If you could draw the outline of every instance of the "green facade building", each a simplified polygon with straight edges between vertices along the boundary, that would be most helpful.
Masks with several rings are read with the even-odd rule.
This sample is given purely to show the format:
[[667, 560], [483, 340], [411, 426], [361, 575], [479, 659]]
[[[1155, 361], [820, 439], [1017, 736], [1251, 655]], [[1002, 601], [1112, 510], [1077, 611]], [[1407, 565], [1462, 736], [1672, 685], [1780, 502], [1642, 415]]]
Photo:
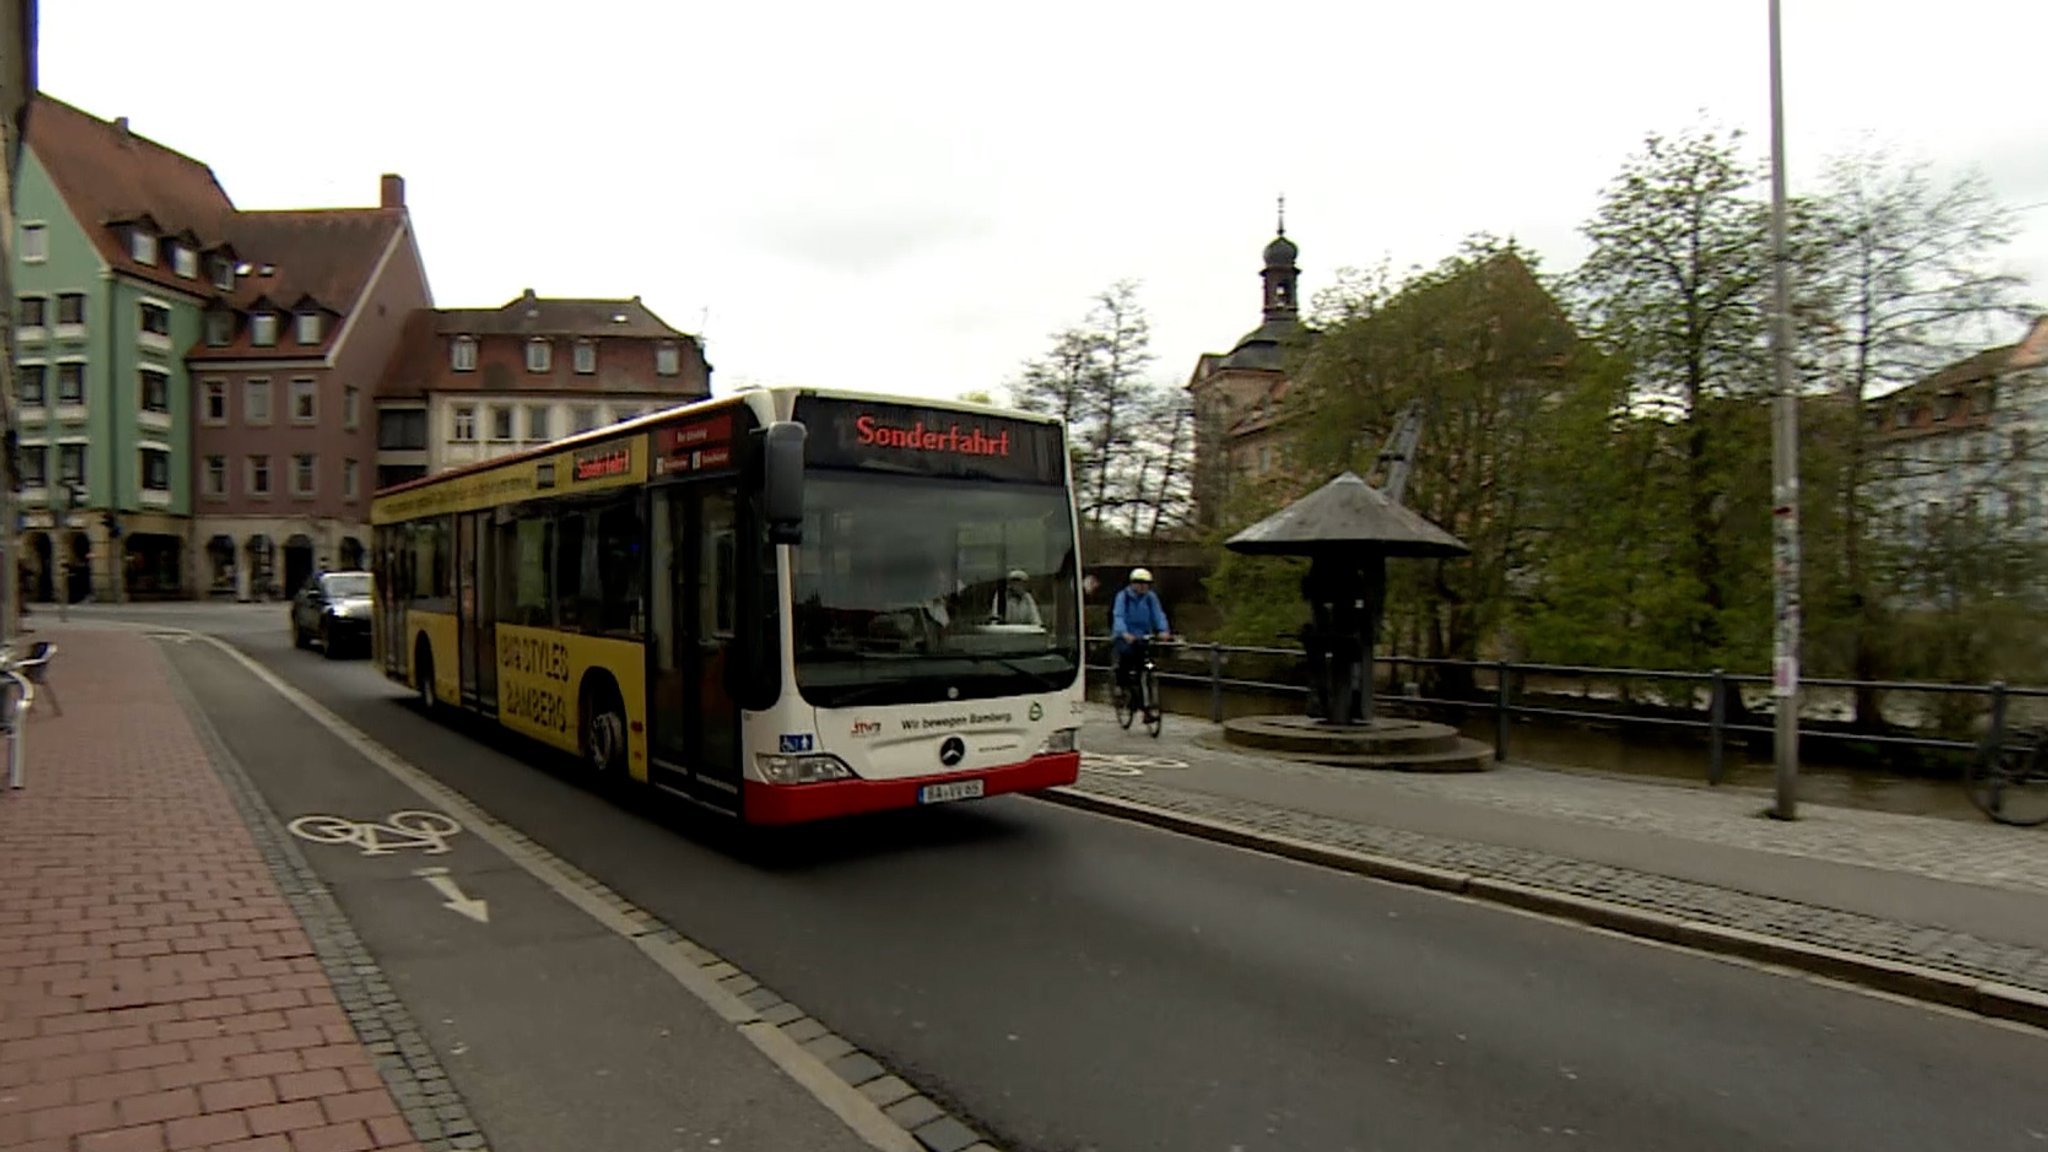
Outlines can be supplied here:
[[129, 132], [125, 120], [104, 121], [46, 97], [36, 99], [16, 192], [14, 255], [16, 393], [22, 487], [22, 589], [31, 601], [55, 598], [116, 600], [185, 595], [194, 469], [190, 455], [193, 394], [184, 358], [201, 336], [203, 308], [235, 285], [236, 257], [220, 234], [232, 206], [206, 166]]

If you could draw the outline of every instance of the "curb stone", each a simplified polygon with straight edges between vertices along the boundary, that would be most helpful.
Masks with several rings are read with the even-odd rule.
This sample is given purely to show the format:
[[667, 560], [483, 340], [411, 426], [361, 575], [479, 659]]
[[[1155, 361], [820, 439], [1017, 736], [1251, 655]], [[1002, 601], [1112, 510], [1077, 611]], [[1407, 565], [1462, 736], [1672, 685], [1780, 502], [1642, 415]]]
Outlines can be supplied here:
[[1672, 915], [1515, 881], [1464, 873], [1284, 836], [1123, 798], [1060, 787], [1033, 795], [1045, 802], [1397, 884], [1425, 888], [1582, 923], [1589, 926], [1709, 953], [1776, 965], [1899, 996], [2048, 1030], [2048, 993], [1940, 969]]
[[333, 897], [224, 741], [161, 646], [152, 644], [173, 691], [278, 886], [303, 927], [337, 999], [423, 1152], [488, 1151], [488, 1143], [424, 1037]]
[[[467, 828], [515, 860], [524, 855], [546, 886], [634, 943], [871, 1145], [892, 1152], [1003, 1152], [988, 1136], [917, 1091], [884, 1110], [859, 1090], [889, 1077], [911, 1082], [746, 974], [743, 970], [638, 906], [363, 733], [228, 641], [204, 633], [150, 626], [147, 632], [186, 634], [224, 653], [427, 800], [462, 820]], [[434, 1093], [421, 1113], [440, 1139], [428, 1152], [484, 1147], [472, 1124], [455, 1141], [448, 1118], [433, 1111], [434, 1104], [461, 1105], [419, 1033], [407, 1035], [420, 1053]], [[376, 969], [332, 901], [244, 776], [256, 813], [303, 869], [307, 884], [321, 893], [363, 968]], [[927, 1106], [910, 1125], [895, 1119], [896, 1110], [915, 1099]], [[398, 1012], [404, 1012], [379, 974], [375, 982]], [[183, 696], [189, 710], [197, 706], [188, 693]], [[213, 747], [222, 747], [209, 726]], [[828, 1040], [838, 1047], [820, 1049]]]

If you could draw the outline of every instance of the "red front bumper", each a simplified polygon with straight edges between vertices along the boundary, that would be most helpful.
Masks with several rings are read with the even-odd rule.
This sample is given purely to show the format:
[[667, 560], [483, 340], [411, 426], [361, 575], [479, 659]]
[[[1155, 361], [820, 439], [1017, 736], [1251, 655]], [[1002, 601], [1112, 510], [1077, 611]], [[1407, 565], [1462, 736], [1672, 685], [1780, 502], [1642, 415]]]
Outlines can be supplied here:
[[886, 780], [844, 780], [810, 784], [774, 785], [752, 780], [744, 781], [744, 821], [756, 824], [792, 824], [849, 815], [918, 806], [919, 790], [926, 785], [980, 779], [984, 784], [984, 797], [1074, 784], [1078, 778], [1079, 752], [1037, 756], [1019, 763], [976, 772]]

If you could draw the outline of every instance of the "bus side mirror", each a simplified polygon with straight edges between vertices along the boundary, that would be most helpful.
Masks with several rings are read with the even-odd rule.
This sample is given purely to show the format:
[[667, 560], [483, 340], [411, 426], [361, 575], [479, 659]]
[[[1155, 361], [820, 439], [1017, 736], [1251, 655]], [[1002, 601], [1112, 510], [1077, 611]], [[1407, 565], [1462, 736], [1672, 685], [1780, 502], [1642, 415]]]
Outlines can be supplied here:
[[763, 447], [763, 503], [770, 544], [801, 544], [804, 515], [804, 454], [807, 431], [802, 423], [780, 421], [769, 425], [765, 431]]

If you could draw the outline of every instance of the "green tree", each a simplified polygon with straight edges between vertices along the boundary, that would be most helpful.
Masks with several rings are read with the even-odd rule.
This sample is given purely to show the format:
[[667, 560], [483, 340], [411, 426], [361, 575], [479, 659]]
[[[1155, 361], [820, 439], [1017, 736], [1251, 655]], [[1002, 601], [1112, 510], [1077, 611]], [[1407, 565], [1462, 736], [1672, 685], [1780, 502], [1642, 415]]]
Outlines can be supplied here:
[[1514, 244], [1480, 236], [1433, 269], [1418, 273], [1382, 300], [1373, 287], [1332, 308], [1337, 321], [1322, 332], [1295, 375], [1300, 435], [1295, 463], [1317, 478], [1346, 468], [1373, 477], [1377, 453], [1401, 411], [1413, 401], [1422, 405], [1422, 431], [1404, 502], [1472, 547], [1469, 558], [1389, 564], [1388, 635], [1410, 634], [1423, 655], [1469, 659], [1504, 645], [1511, 599], [1528, 572], [1537, 530], [1529, 515], [1530, 481], [1540, 455], [1552, 449], [1541, 430], [1577, 366], [1575, 333], [1556, 302]]
[[1752, 657], [1747, 641], [1768, 624], [1768, 560], [1768, 426], [1762, 419], [1770, 378], [1763, 362], [1767, 260], [1765, 214], [1754, 195], [1757, 174], [1740, 152], [1741, 134], [1695, 129], [1673, 138], [1652, 133], [1605, 190], [1584, 231], [1593, 249], [1572, 278], [1580, 308], [1603, 345], [1633, 366], [1627, 409], [1636, 417], [1667, 420], [1678, 432], [1683, 515], [1680, 558], [1698, 602], [1671, 604], [1685, 614], [1686, 644], [1671, 655], [1697, 666]]
[[[1998, 268], [1996, 258], [2014, 236], [2014, 220], [1975, 173], [1942, 179], [1924, 162], [1896, 161], [1870, 150], [1839, 157], [1828, 166], [1799, 271], [1810, 287], [1811, 311], [1801, 318], [1803, 335], [1825, 386], [1837, 401], [1823, 418], [1830, 434], [1801, 471], [1824, 487], [1829, 499], [1819, 523], [1832, 527], [1836, 547], [1815, 554], [1823, 584], [1808, 601], [1817, 609], [1809, 618], [1815, 649], [1862, 680], [1899, 676], [1905, 652], [1930, 652], [1925, 644], [1899, 648], [1900, 623], [1889, 589], [1927, 577], [1952, 588], [1957, 580], [1986, 569], [1954, 560], [1979, 548], [1901, 548], [1875, 519], [1887, 480], [1875, 467], [1868, 400], [1916, 382], [1988, 344], [1991, 322], [2014, 318], [2021, 280]], [[1868, 729], [1883, 726], [1876, 694], [1866, 689], [1857, 694], [1856, 723]], [[1958, 614], [1949, 613], [1953, 627], [1968, 626]]]

